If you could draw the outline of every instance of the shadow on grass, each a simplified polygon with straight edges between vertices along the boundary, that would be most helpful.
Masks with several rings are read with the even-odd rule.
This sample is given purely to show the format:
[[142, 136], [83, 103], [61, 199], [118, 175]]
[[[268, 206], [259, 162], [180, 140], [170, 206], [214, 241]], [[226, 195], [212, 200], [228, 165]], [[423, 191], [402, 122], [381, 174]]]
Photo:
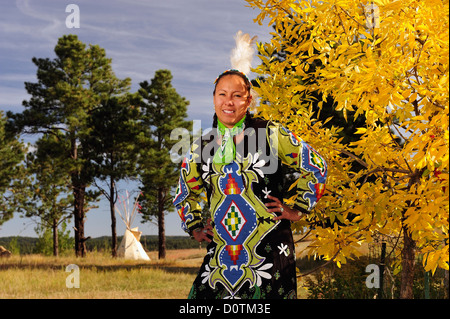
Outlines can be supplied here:
[[[85, 269], [101, 271], [114, 271], [125, 270], [129, 271], [139, 269], [156, 269], [163, 270], [170, 273], [176, 273], [197, 274], [199, 270], [199, 267], [191, 267], [160, 263], [156, 264], [140, 263], [142, 264], [138, 264], [126, 265], [127, 264], [114, 265], [83, 264], [78, 265], [80, 269]], [[2, 263], [0, 266], [0, 270], [15, 269], [29, 270], [38, 269], [65, 270], [67, 265], [57, 264], [34, 264], [12, 263]]]

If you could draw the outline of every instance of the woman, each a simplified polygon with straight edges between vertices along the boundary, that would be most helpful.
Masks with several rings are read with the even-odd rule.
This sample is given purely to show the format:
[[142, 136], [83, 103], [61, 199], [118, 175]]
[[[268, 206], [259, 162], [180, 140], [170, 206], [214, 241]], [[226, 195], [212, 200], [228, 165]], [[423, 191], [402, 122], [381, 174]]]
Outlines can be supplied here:
[[[294, 245], [290, 223], [299, 219], [313, 208], [323, 193], [326, 176], [326, 163], [317, 152], [286, 129], [276, 124], [252, 117], [248, 111], [252, 99], [250, 82], [245, 75], [237, 70], [227, 70], [219, 76], [215, 83], [214, 98], [215, 112], [213, 133], [194, 142], [182, 165], [178, 187], [174, 202], [182, 221], [182, 226], [195, 240], [208, 242], [207, 252], [198, 275], [193, 284], [188, 298], [296, 298], [296, 271]], [[291, 206], [284, 204], [283, 198], [285, 194], [283, 169], [286, 166], [296, 169], [298, 178], [295, 203]], [[205, 224], [202, 219], [200, 201], [205, 191], [212, 218]]]

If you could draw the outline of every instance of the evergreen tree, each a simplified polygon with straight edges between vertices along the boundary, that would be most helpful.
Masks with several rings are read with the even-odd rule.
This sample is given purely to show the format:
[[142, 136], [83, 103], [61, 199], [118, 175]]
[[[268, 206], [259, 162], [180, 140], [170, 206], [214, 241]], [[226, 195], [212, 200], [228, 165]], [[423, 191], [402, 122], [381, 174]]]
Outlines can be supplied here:
[[37, 66], [37, 83], [26, 82], [25, 87], [31, 98], [23, 103], [25, 110], [18, 114], [8, 114], [13, 120], [13, 124], [18, 131], [33, 134], [55, 134], [59, 132], [66, 148], [65, 155], [67, 171], [71, 179], [70, 185], [72, 189], [74, 200], [74, 209], [75, 251], [77, 256], [85, 256], [86, 251], [84, 229], [86, 199], [88, 186], [92, 183], [94, 175], [88, 156], [87, 146], [83, 144], [85, 137], [91, 133], [88, 120], [94, 110], [100, 107], [102, 101], [129, 90], [130, 79], [120, 80], [114, 75], [111, 66], [111, 59], [107, 58], [104, 50], [95, 44], [87, 46], [74, 35], [65, 35], [59, 39], [55, 49], [56, 58], [52, 60], [48, 58], [32, 58], [33, 63]]
[[158, 225], [159, 247], [159, 258], [165, 258], [166, 251], [165, 242], [165, 234], [164, 213], [173, 209], [171, 192], [177, 183], [180, 163], [173, 163], [170, 158], [170, 151], [175, 142], [169, 138], [173, 129], [178, 128], [190, 129], [191, 122], [186, 122], [188, 101], [179, 95], [171, 84], [172, 76], [170, 70], [157, 70], [150, 84], [146, 81], [140, 83], [139, 93], [143, 100], [141, 105], [143, 132], [140, 137], [140, 146], [141, 152], [139, 160], [141, 188], [143, 195], [141, 202], [143, 218], [145, 222], [156, 218]]
[[0, 225], [4, 222], [12, 218], [13, 214], [22, 194], [21, 191], [20, 181], [24, 176], [24, 172], [23, 168], [20, 164], [24, 158], [25, 148], [24, 144], [18, 139], [18, 136], [12, 133], [8, 132], [6, 128], [7, 120], [3, 115], [3, 111], [0, 111]]
[[86, 138], [86, 142], [89, 146], [91, 162], [98, 180], [102, 183], [94, 182], [109, 202], [111, 219], [111, 229], [112, 235], [111, 244], [112, 256], [117, 258], [117, 241], [115, 209], [115, 205], [118, 196], [116, 184], [120, 180], [133, 177], [137, 175], [137, 153], [135, 148], [139, 131], [138, 123], [139, 111], [139, 99], [138, 95], [127, 94], [111, 98], [102, 102], [100, 107], [94, 110], [90, 119], [91, 130], [91, 134]]
[[70, 209], [73, 209], [73, 197], [70, 193], [70, 177], [67, 173], [67, 168], [64, 167], [65, 160], [63, 155], [67, 147], [59, 137], [61, 136], [44, 134], [36, 143], [36, 151], [27, 155], [28, 174], [34, 176], [35, 182], [30, 185], [30, 190], [33, 192], [28, 201], [21, 204], [27, 206], [25, 217], [38, 217], [39, 219], [37, 230], [44, 234], [51, 229], [53, 247], [52, 252], [54, 256], [59, 256], [59, 250], [58, 226], [71, 217], [71, 213]]
[[[38, 225], [35, 229], [36, 233], [38, 234], [38, 238], [33, 246], [33, 253], [43, 254], [48, 256], [52, 255], [54, 256], [59, 256], [59, 254], [71, 250], [73, 246], [73, 237], [70, 236], [70, 233], [67, 229], [67, 225], [65, 221], [62, 221], [59, 228], [55, 229], [49, 228], [42, 225]], [[57, 234], [56, 237], [57, 241], [55, 245], [55, 230]], [[57, 254], [55, 255], [55, 247], [57, 247]]]

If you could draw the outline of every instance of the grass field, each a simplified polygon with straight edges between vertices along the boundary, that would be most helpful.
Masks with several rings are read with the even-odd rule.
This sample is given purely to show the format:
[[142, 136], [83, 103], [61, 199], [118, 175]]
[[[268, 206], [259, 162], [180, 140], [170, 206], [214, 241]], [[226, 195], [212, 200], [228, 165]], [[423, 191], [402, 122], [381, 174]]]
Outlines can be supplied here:
[[[168, 251], [167, 258], [163, 261], [158, 261], [154, 252], [148, 253], [153, 260], [148, 262], [114, 259], [105, 254], [97, 253], [90, 253], [85, 258], [67, 257], [48, 257], [37, 255], [12, 256], [8, 258], [0, 259], [0, 298], [16, 299], [14, 298], [33, 299], [49, 298], [54, 299], [64, 298], [69, 299], [109, 299], [116, 298], [139, 299], [182, 299], [186, 298], [201, 263], [204, 250], [196, 249]], [[75, 275], [73, 270], [66, 272], [66, 267], [72, 264], [79, 266], [79, 288], [68, 288], [66, 284], [67, 277]]]
[[[91, 252], [84, 258], [79, 258], [67, 256], [53, 257], [38, 255], [13, 255], [8, 258], [0, 258], [0, 299], [40, 299], [44, 298], [51, 299], [179, 299], [186, 299], [206, 252], [204, 249], [190, 249], [168, 250], [166, 259], [158, 260], [156, 250], [148, 253], [152, 261], [135, 261], [111, 258], [108, 253]], [[73, 276], [73, 270], [66, 271], [66, 267], [73, 264], [77, 265], [79, 270], [79, 288], [68, 288], [66, 282], [69, 276]], [[298, 298], [306, 298], [306, 292], [299, 281]], [[302, 247], [297, 247], [298, 256], [302, 255]]]

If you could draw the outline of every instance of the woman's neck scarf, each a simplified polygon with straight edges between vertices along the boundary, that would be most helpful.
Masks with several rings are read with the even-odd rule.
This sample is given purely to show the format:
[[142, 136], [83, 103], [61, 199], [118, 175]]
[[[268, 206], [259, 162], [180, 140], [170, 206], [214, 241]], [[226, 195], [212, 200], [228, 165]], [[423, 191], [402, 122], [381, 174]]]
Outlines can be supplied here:
[[227, 127], [217, 119], [217, 128], [220, 136], [222, 140], [219, 150], [215, 153], [214, 158], [214, 163], [221, 164], [226, 164], [230, 163], [235, 159], [236, 151], [234, 140], [234, 137], [244, 131], [245, 126], [244, 122], [246, 117], [245, 115], [242, 119], [231, 128]]

